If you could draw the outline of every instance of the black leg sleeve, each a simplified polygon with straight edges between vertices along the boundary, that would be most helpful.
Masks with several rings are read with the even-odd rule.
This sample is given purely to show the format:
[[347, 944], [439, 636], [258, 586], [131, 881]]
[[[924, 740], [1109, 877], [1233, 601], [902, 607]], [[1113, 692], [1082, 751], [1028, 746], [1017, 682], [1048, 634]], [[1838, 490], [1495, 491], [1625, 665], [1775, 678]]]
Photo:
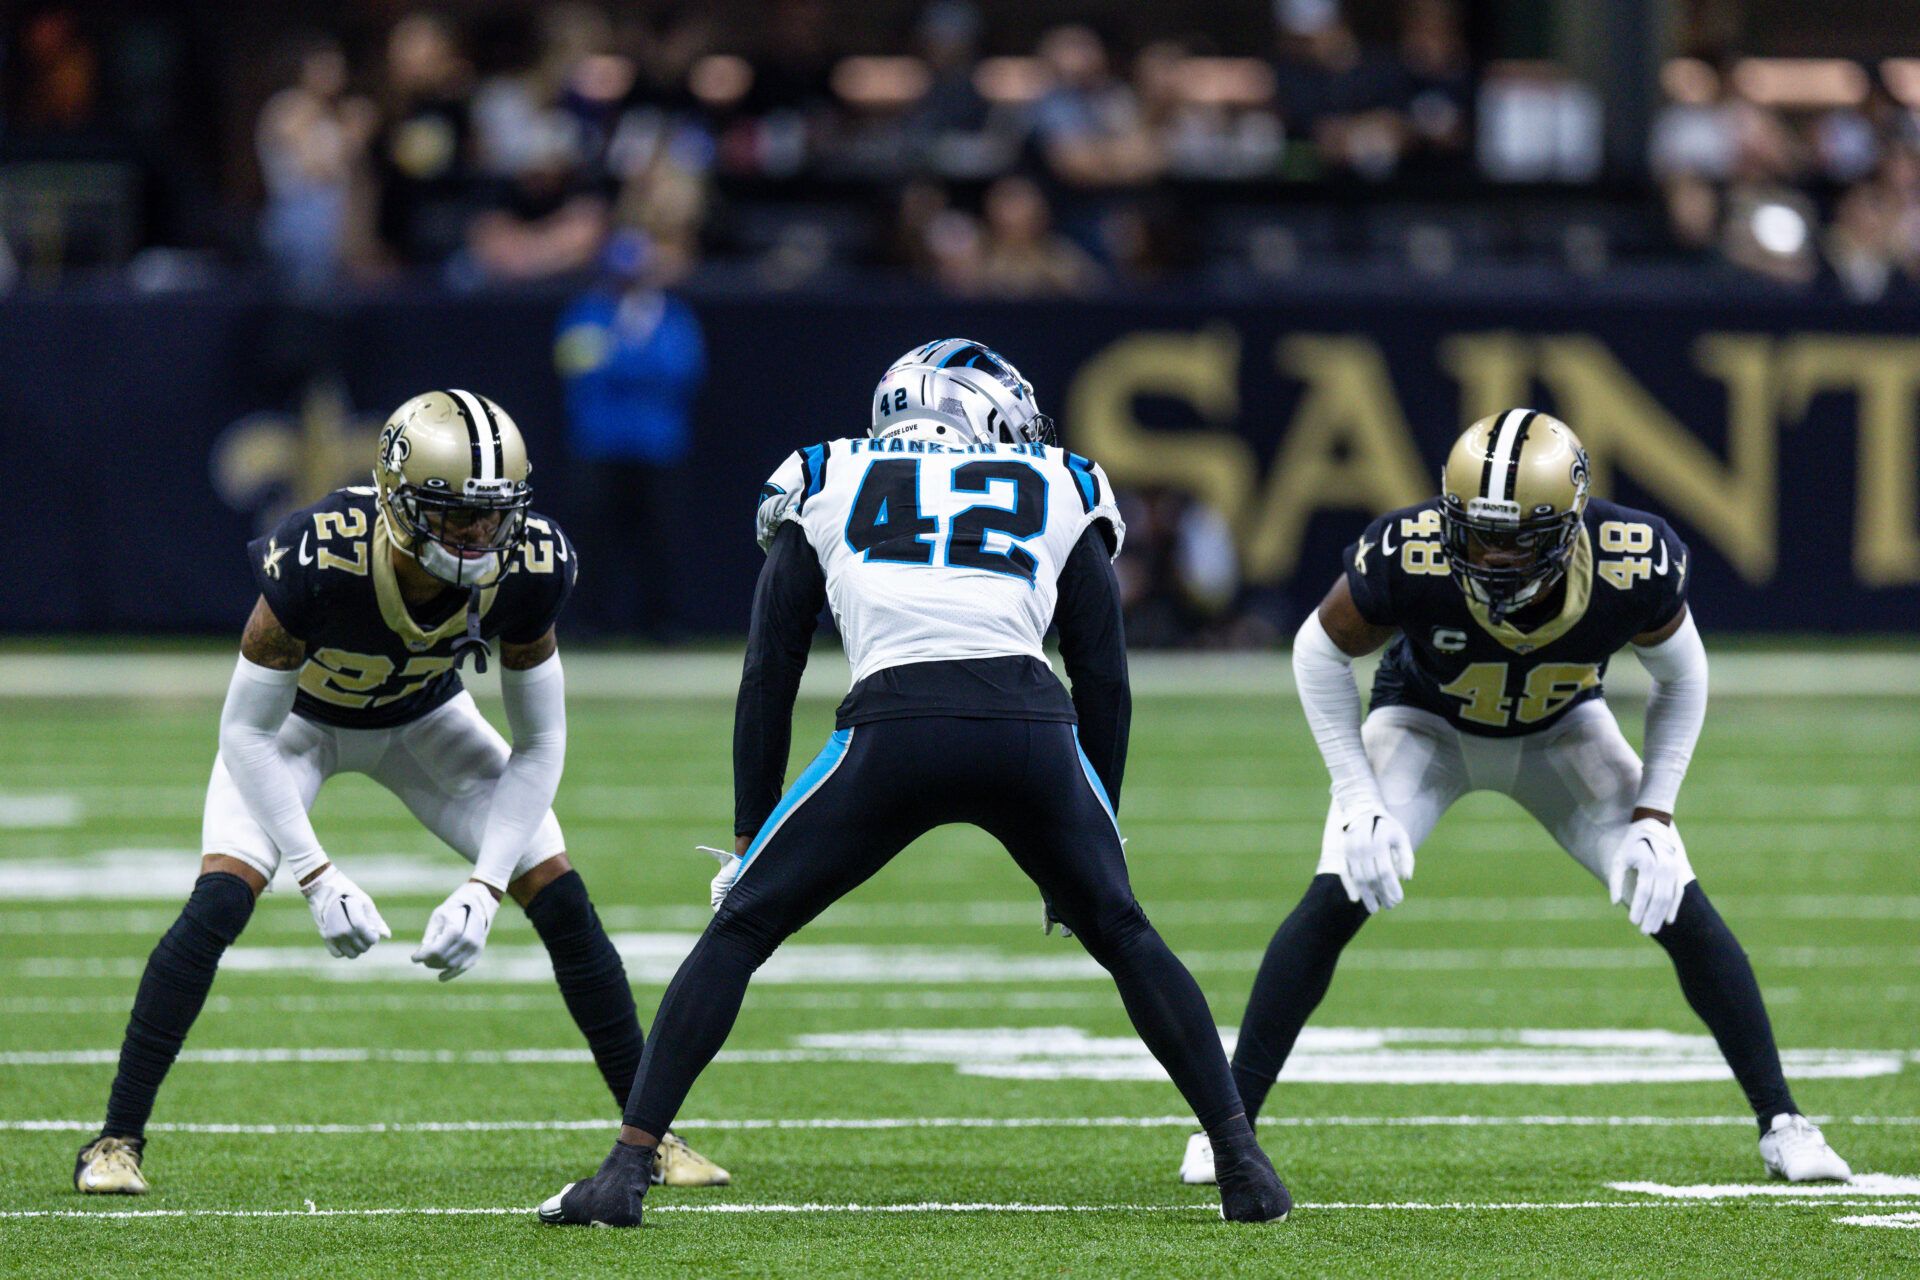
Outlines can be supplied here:
[[1203, 1126], [1230, 1143], [1236, 1130], [1228, 1124], [1242, 1112], [1213, 1016], [1197, 983], [1148, 920], [1134, 896], [1115, 820], [1092, 786], [1067, 726], [1029, 723], [1019, 731], [1029, 745], [1025, 762], [1012, 750], [1000, 753], [1015, 763], [999, 788], [999, 808], [982, 822], [1040, 889], [1052, 915], [1070, 928], [1089, 954], [1110, 973], [1139, 1037], [1165, 1069]]
[[1712, 1034], [1765, 1131], [1774, 1115], [1798, 1111], [1784, 1076], [1764, 1002], [1747, 955], [1697, 883], [1688, 884], [1676, 919], [1654, 936], [1673, 961], [1686, 1000]]
[[1203, 993], [1189, 972], [1148, 921], [1135, 902], [1124, 910], [1092, 923], [1076, 919], [1070, 906], [1061, 917], [1113, 979], [1133, 1026], [1193, 1110], [1203, 1129], [1228, 1143], [1246, 1127], [1236, 1122], [1244, 1110], [1222, 1052], [1217, 1027]]
[[151, 953], [136, 996], [109, 1099], [103, 1135], [142, 1139], [158, 1093], [208, 995], [222, 954], [241, 934], [254, 908], [254, 893], [242, 878], [224, 871], [200, 875], [180, 915]]
[[[912, 750], [911, 721], [857, 727], [844, 741], [838, 733], [796, 782], [771, 833], [752, 847], [734, 887], [667, 989], [655, 1018], [625, 1110], [625, 1123], [657, 1137], [670, 1127], [694, 1082], [723, 1045], [732, 1028], [752, 975], [783, 941], [882, 868], [898, 852], [939, 820], [916, 807], [906, 785], [942, 778], [926, 754]], [[905, 777], [890, 771], [901, 764]]]
[[678, 971], [665, 993], [624, 1110], [624, 1123], [657, 1137], [667, 1132], [693, 1084], [727, 1040], [753, 974], [779, 944], [785, 933], [763, 929], [751, 917], [722, 908]]
[[1326, 994], [1341, 951], [1365, 923], [1369, 914], [1363, 905], [1349, 902], [1338, 876], [1330, 874], [1316, 875], [1303, 898], [1273, 936], [1252, 988], [1233, 1060], [1233, 1075], [1251, 1121], [1256, 1117], [1305, 1024]]
[[546, 885], [524, 908], [551, 958], [556, 980], [568, 1011], [587, 1041], [595, 1061], [618, 1106], [626, 1100], [642, 1057], [644, 1037], [623, 963], [601, 924], [578, 871], [571, 871]]

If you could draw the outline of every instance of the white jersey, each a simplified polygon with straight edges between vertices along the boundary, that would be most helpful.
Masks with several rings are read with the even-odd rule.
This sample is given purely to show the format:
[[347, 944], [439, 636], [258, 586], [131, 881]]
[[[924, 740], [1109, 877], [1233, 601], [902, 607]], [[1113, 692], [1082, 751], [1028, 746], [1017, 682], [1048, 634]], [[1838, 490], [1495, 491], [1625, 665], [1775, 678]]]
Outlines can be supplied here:
[[765, 550], [784, 521], [798, 523], [822, 563], [830, 605], [857, 683], [877, 671], [909, 663], [1015, 656], [1044, 659], [1042, 640], [1053, 618], [1061, 569], [1087, 527], [1103, 523], [1110, 554], [1117, 555], [1125, 533], [1108, 480], [1097, 464], [1061, 448], [1034, 444], [986, 444], [958, 447], [898, 438], [886, 440], [838, 439], [800, 449], [786, 460], [763, 488], [757, 521], [758, 541]]

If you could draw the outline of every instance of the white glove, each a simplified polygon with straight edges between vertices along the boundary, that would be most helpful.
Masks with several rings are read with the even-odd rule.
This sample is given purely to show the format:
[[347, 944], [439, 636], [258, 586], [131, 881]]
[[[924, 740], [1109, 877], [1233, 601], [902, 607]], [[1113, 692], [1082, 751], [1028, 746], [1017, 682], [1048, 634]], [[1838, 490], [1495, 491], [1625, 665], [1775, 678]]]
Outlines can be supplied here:
[[1671, 825], [1653, 817], [1634, 821], [1614, 857], [1609, 881], [1610, 897], [1615, 904], [1629, 904], [1629, 921], [1650, 937], [1676, 919], [1685, 886], [1686, 858], [1680, 836]]
[[421, 944], [412, 955], [411, 960], [430, 969], [441, 970], [439, 981], [448, 981], [469, 969], [476, 963], [486, 943], [499, 903], [491, 889], [478, 881], [467, 880], [432, 913]]
[[744, 857], [724, 850], [706, 846], [696, 846], [696, 851], [708, 854], [720, 862], [722, 868], [710, 883], [710, 902], [713, 911], [717, 913], [729, 892], [737, 880], [744, 866]]
[[1363, 902], [1370, 914], [1399, 905], [1404, 899], [1400, 881], [1413, 878], [1414, 854], [1412, 842], [1402, 824], [1390, 814], [1378, 808], [1365, 808], [1352, 813], [1343, 829], [1345, 848], [1345, 868], [1341, 878], [1349, 900]]
[[301, 888], [329, 953], [336, 957], [353, 958], [365, 953], [381, 939], [392, 937], [391, 929], [382, 918], [371, 898], [335, 866], [330, 866]]

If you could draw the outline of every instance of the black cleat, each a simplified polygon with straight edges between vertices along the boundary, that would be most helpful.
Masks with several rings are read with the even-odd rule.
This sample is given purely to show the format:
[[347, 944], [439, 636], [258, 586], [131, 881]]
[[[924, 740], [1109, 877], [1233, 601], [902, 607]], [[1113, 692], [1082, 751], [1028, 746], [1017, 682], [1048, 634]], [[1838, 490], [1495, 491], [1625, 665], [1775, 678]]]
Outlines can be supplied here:
[[639, 1227], [642, 1223], [642, 1202], [650, 1183], [656, 1148], [617, 1143], [593, 1178], [570, 1184], [541, 1204], [537, 1213], [542, 1224], [605, 1227]]
[[1219, 1162], [1215, 1168], [1222, 1203], [1221, 1214], [1223, 1219], [1231, 1222], [1254, 1223], [1279, 1222], [1288, 1218], [1293, 1200], [1264, 1152], [1253, 1146], [1250, 1151], [1231, 1163]]

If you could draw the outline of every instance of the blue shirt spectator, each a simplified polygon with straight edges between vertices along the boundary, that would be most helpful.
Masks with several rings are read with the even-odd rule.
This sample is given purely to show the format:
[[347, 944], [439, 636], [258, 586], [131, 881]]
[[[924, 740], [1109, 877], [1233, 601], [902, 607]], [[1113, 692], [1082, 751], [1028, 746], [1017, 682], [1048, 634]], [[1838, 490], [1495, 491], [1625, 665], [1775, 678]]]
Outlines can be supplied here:
[[706, 356], [701, 328], [690, 306], [665, 292], [642, 284], [622, 290], [615, 285], [590, 291], [570, 304], [559, 319], [554, 357], [566, 389], [570, 451], [576, 460], [636, 462], [664, 468], [684, 461], [691, 447], [690, 413], [706, 372]]
[[565, 385], [571, 465], [567, 486], [577, 505], [568, 514], [584, 556], [598, 563], [579, 594], [576, 619], [586, 631], [622, 635], [640, 633], [660, 643], [674, 639], [680, 585], [676, 568], [686, 549], [678, 544], [684, 521], [676, 474], [692, 449], [691, 412], [707, 368], [702, 331], [690, 307], [661, 288], [658, 259], [642, 232], [616, 232], [604, 250], [605, 283], [569, 304], [556, 327], [555, 360]]

